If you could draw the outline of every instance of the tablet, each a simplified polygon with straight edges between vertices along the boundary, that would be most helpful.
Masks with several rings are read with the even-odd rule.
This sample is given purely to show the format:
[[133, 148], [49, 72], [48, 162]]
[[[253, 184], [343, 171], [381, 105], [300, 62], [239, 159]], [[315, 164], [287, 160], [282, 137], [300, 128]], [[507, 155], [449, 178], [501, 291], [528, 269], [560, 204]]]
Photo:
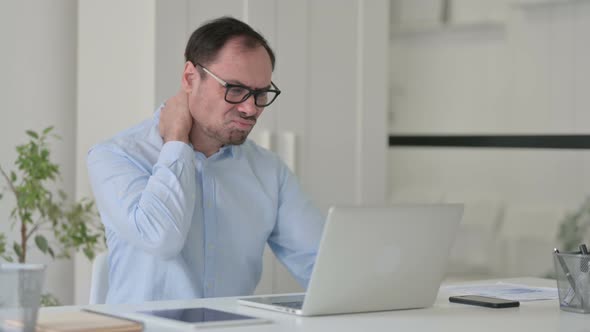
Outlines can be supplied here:
[[139, 311], [134, 313], [141, 315], [145, 315], [153, 317], [163, 324], [195, 328], [216, 327], [268, 323], [271, 321], [264, 319], [228, 312], [202, 307], [188, 308], [144, 311]]

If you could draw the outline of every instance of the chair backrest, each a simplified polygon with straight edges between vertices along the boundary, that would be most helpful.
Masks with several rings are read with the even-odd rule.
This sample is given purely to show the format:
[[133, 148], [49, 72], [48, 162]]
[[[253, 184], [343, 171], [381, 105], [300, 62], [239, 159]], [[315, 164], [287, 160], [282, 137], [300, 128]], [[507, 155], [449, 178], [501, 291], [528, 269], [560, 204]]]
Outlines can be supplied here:
[[97, 255], [93, 261], [91, 286], [89, 302], [91, 304], [105, 304], [109, 285], [108, 282], [109, 267], [108, 264], [108, 253], [104, 252]]

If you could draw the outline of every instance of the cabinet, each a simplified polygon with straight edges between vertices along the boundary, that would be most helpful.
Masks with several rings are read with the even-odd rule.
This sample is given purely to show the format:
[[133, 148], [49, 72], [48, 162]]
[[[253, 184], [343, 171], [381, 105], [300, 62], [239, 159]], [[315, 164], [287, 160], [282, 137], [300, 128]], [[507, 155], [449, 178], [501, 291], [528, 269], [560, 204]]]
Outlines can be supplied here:
[[512, 0], [422, 0], [418, 1], [412, 0], [391, 0], [391, 31], [393, 36], [404, 36], [410, 34], [429, 32], [451, 29], [496, 26], [500, 26], [506, 20], [508, 5]]

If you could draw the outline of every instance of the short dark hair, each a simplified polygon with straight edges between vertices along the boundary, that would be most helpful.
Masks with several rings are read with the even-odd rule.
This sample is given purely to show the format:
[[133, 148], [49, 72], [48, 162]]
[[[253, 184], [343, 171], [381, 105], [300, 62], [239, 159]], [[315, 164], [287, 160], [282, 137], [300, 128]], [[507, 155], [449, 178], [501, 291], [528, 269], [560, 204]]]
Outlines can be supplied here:
[[193, 63], [193, 65], [200, 64], [206, 65], [215, 60], [219, 52], [229, 40], [235, 37], [244, 37], [243, 46], [251, 49], [260, 46], [264, 47], [268, 53], [270, 57], [272, 68], [274, 71], [275, 61], [275, 55], [264, 37], [254, 30], [247, 24], [237, 19], [228, 16], [224, 16], [207, 22], [193, 32], [187, 44], [185, 52], [185, 60]]

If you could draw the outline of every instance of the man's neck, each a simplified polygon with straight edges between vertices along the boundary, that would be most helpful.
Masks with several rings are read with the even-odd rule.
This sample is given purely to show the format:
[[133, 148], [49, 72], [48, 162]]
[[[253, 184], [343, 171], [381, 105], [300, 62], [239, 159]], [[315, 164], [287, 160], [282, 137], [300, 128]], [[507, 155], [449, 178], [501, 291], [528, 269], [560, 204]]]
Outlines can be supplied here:
[[212, 155], [219, 151], [219, 150], [223, 145], [218, 141], [206, 135], [201, 131], [200, 131], [194, 127], [193, 128], [190, 133], [190, 141], [193, 146], [194, 150], [198, 151], [204, 154], [208, 159]]

